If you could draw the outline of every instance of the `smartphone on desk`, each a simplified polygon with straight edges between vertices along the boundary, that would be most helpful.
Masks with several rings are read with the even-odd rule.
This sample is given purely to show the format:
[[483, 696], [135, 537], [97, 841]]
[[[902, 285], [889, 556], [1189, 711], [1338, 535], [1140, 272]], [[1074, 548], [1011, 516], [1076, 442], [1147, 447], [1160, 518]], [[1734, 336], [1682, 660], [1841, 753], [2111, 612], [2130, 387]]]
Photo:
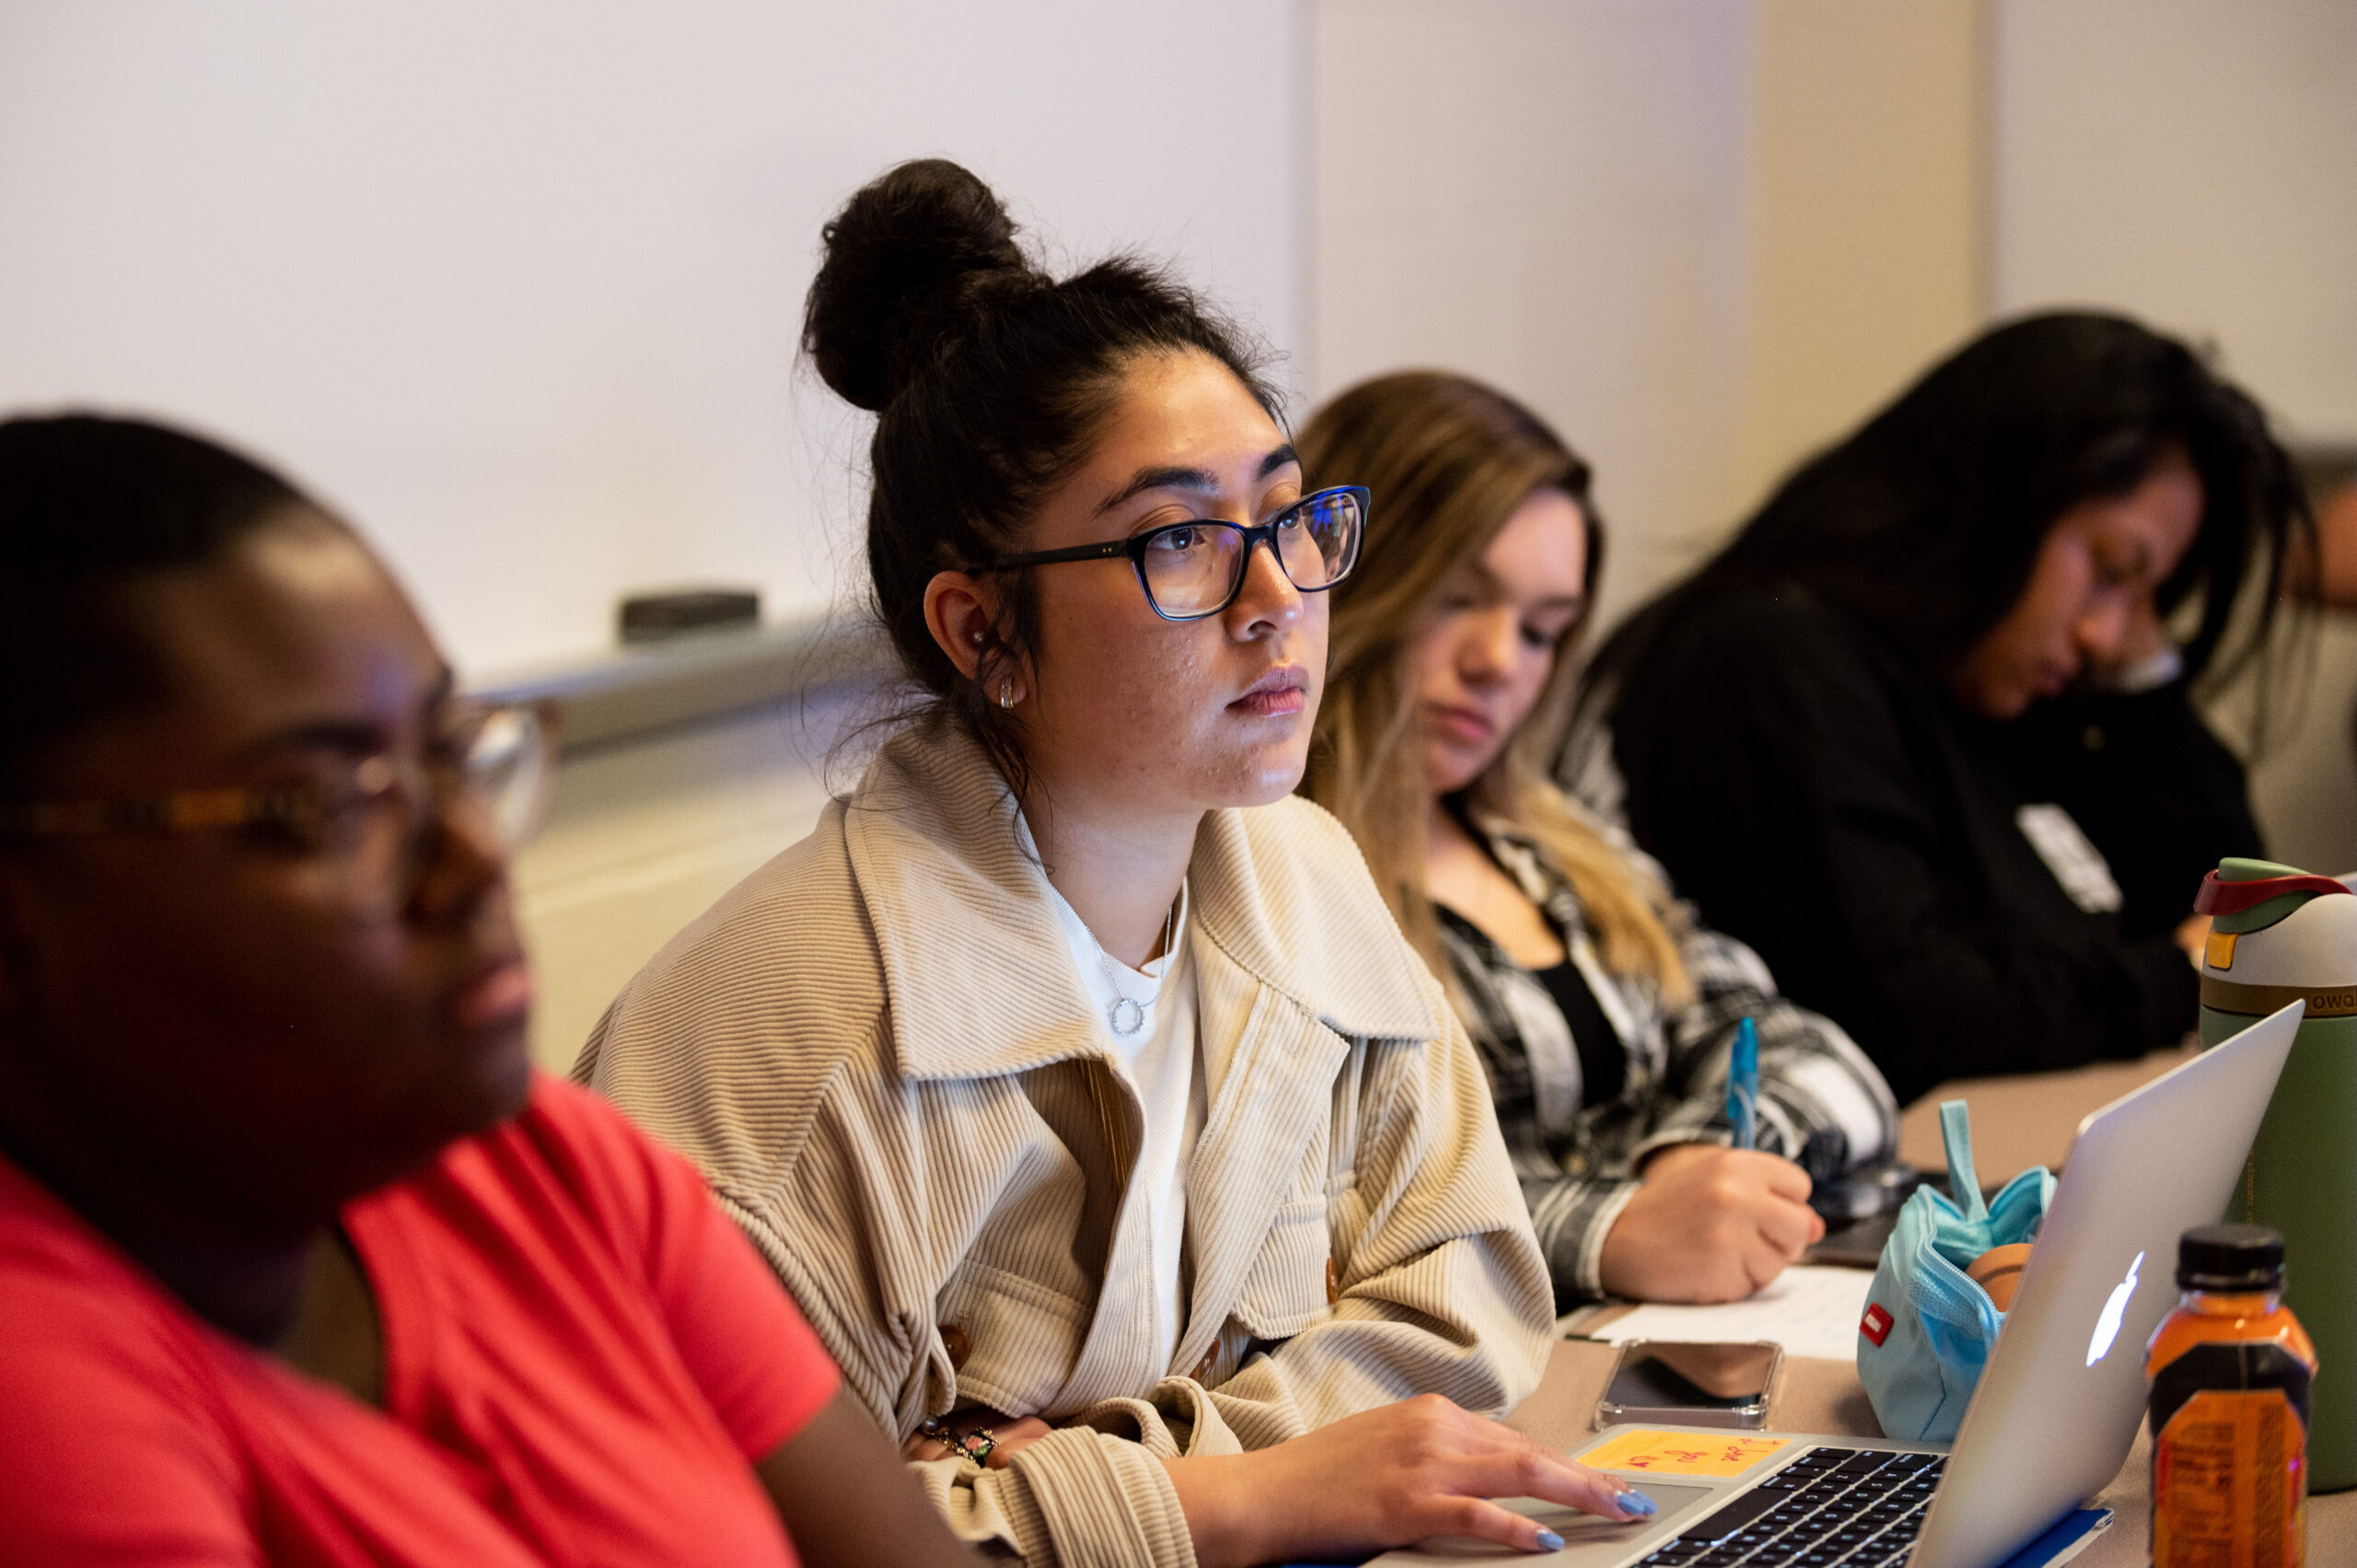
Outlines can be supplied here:
[[1782, 1346], [1771, 1342], [1681, 1342], [1638, 1340], [1623, 1342], [1594, 1418], [1597, 1429], [1621, 1423], [1653, 1423], [1756, 1429], [1765, 1424], [1771, 1393], [1783, 1359]]

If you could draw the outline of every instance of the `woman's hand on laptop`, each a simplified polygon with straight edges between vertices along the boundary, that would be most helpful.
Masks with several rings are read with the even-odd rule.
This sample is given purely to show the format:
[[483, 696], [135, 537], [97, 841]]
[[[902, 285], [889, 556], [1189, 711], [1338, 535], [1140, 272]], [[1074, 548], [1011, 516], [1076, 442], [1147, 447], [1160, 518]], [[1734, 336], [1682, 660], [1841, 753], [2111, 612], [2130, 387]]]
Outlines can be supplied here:
[[1359, 1554], [1443, 1535], [1475, 1537], [1525, 1551], [1553, 1550], [1562, 1544], [1538, 1523], [1498, 1505], [1490, 1498], [1531, 1496], [1620, 1521], [1653, 1515], [1653, 1500], [1501, 1424], [1465, 1411], [1438, 1395], [1426, 1395], [1356, 1414], [1269, 1448], [1238, 1455], [1166, 1459], [1202, 1568], [1240, 1568], [1244, 1564]]
[[1612, 1294], [1635, 1299], [1673, 1302], [1716, 1302], [1741, 1299], [1766, 1284], [1824, 1235], [1824, 1223], [1807, 1205], [1812, 1181], [1798, 1166], [1775, 1155], [1705, 1144], [1678, 1144], [1659, 1151], [1640, 1169], [1641, 1187], [1617, 1217], [1603, 1244], [1600, 1271], [1603, 1283]]

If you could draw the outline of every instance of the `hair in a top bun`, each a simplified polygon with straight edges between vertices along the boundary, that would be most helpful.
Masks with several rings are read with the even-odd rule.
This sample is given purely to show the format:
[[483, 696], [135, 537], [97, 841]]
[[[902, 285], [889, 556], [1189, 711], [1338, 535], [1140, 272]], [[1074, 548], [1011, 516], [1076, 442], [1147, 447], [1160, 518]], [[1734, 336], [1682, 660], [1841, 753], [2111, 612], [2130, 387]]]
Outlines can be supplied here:
[[860, 191], [822, 231], [827, 254], [807, 300], [804, 345], [828, 386], [857, 407], [879, 412], [906, 381], [912, 359], [952, 331], [994, 285], [1043, 284], [1016, 242], [1016, 226], [989, 186], [959, 165], [937, 157], [902, 163]]
[[804, 342], [825, 382], [852, 403], [880, 414], [872, 444], [867, 547], [875, 609], [914, 683], [979, 738], [1019, 792], [1024, 773], [1015, 729], [991, 695], [1034, 644], [1034, 605], [1026, 571], [1006, 574], [1003, 614], [970, 678], [934, 641], [923, 608], [928, 583], [941, 570], [970, 570], [1019, 548], [1042, 496], [1085, 460], [1133, 361], [1156, 354], [1202, 354], [1226, 367], [1272, 414], [1278, 405], [1256, 346], [1158, 267], [1135, 259], [1111, 259], [1059, 282], [1031, 265], [1016, 242], [1016, 226], [989, 186], [957, 164], [933, 158], [898, 165], [856, 193], [824, 231], [828, 253], [807, 300]]

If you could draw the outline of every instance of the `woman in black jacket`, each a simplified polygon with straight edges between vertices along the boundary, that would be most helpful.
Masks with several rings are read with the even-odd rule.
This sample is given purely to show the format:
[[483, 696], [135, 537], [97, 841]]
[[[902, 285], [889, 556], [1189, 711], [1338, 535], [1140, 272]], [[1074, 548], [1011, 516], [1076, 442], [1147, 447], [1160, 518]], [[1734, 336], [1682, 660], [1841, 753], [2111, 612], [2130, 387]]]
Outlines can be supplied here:
[[2196, 714], [2189, 690], [2264, 653], [2283, 557], [2311, 527], [2293, 469], [2256, 404], [2182, 344], [2119, 317], [2058, 312], [1996, 328], [1936, 367], [1846, 440], [1799, 468], [1720, 554], [1625, 622], [1597, 656], [1566, 776], [1593, 805], [1618, 810], [1710, 923], [1755, 947], [1795, 1001], [1837, 1018], [1879, 1063], [1903, 1102], [1947, 1078], [2062, 1067], [2172, 1045], [2194, 1024], [2201, 923], [2189, 911], [2199, 876], [2222, 854], [2259, 853], [2239, 764]]

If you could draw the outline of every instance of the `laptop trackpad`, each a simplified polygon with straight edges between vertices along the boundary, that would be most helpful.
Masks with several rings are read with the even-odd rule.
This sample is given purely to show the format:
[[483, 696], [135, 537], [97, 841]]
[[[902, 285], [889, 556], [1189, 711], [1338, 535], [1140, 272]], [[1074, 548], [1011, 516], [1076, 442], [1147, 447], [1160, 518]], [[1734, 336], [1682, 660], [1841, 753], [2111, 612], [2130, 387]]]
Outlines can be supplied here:
[[1620, 1523], [1531, 1498], [1498, 1499], [1501, 1506], [1540, 1522], [1564, 1538], [1565, 1549], [1562, 1553], [1534, 1555], [1476, 1538], [1454, 1537], [1434, 1538], [1411, 1548], [1382, 1554], [1376, 1562], [1406, 1568], [1413, 1564], [1493, 1562], [1541, 1562], [1576, 1568], [1589, 1563], [1610, 1564], [1626, 1558], [1631, 1542], [1695, 1503], [1728, 1495], [1724, 1489], [1670, 1484], [1648, 1480], [1635, 1483], [1638, 1490], [1654, 1498], [1660, 1510], [1655, 1519]]

